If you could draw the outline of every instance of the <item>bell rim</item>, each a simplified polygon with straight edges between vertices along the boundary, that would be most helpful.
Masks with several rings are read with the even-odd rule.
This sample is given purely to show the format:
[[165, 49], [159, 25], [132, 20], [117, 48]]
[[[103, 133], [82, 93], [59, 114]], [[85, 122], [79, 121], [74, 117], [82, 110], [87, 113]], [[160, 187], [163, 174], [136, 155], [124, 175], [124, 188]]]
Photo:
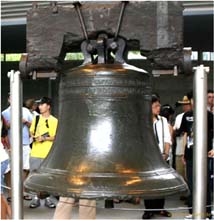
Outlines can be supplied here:
[[[167, 188], [165, 187], [146, 189], [143, 187], [146, 183], [152, 180], [154, 176], [150, 176], [150, 180], [147, 178], [143, 181], [141, 185], [137, 185], [135, 189], [127, 187], [122, 184], [116, 191], [109, 187], [105, 188], [102, 184], [100, 184], [101, 188], [97, 187], [96, 190], [93, 190], [94, 184], [98, 179], [100, 177], [95, 176], [93, 182], [91, 185], [84, 187], [71, 185], [64, 190], [59, 186], [63, 186], [62, 176], [61, 176], [55, 172], [54, 174], [36, 172], [30, 176], [28, 178], [25, 183], [25, 187], [32, 191], [50, 193], [54, 195], [58, 195], [62, 196], [78, 198], [85, 199], [92, 199], [113, 198], [117, 198], [124, 199], [133, 197], [152, 198], [159, 198], [172, 195], [179, 193], [184, 194], [188, 194], [188, 189], [187, 185], [183, 179], [171, 168], [165, 170], [171, 170], [171, 175], [173, 175], [175, 182], [171, 186], [167, 185]], [[161, 180], [161, 178], [157, 180], [164, 186], [166, 184], [166, 180]], [[61, 181], [61, 184], [55, 184], [56, 181], [53, 179], [57, 177]], [[120, 176], [120, 178], [125, 178], [132, 177], [132, 175], [126, 175], [128, 174]], [[41, 184], [41, 178], [50, 184], [49, 185]], [[158, 175], [164, 179], [165, 174]], [[111, 179], [108, 176], [107, 179]], [[113, 179], [117, 179], [116, 177]], [[37, 179], [37, 181], [34, 180]], [[39, 184], [36, 183], [39, 182]]]

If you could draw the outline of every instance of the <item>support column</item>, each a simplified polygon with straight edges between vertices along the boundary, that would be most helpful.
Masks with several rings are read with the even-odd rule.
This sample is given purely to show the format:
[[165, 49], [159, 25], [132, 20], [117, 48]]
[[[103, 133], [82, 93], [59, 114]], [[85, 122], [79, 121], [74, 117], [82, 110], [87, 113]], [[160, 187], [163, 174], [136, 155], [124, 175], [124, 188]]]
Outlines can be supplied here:
[[193, 219], [206, 219], [206, 210], [207, 188], [207, 74], [210, 69], [201, 65], [193, 69], [195, 70], [194, 79], [194, 86], [193, 84], [194, 92], [194, 139], [193, 160]]
[[10, 87], [11, 109], [11, 125], [10, 123], [11, 131], [11, 178], [12, 200], [12, 219], [17, 220], [23, 219], [23, 193], [22, 162], [22, 122], [21, 124], [22, 116], [22, 105], [21, 107], [22, 99], [22, 82], [20, 78], [20, 72], [18, 71], [14, 72], [14, 70], [13, 70], [8, 73], [8, 77], [10, 78]]

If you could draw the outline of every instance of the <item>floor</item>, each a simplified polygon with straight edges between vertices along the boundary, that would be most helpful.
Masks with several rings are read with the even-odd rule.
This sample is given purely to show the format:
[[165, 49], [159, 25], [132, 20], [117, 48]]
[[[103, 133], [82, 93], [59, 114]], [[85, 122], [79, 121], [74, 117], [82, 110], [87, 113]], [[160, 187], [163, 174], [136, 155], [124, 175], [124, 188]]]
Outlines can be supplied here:
[[[104, 200], [97, 201], [97, 219], [142, 219], [142, 217], [144, 206], [142, 200], [140, 205], [135, 205], [125, 202], [117, 204], [114, 205], [114, 209], [105, 209], [104, 206], [104, 202]], [[166, 199], [165, 208], [171, 212], [172, 212], [172, 217], [169, 219], [184, 219], [184, 218], [188, 213], [187, 207], [186, 206], [183, 201], [180, 200], [178, 196], [171, 196]], [[30, 202], [25, 200], [24, 205], [24, 219], [52, 219], [55, 209], [49, 209], [43, 205], [44, 201], [42, 201], [41, 206], [35, 209], [32, 209], [28, 207]], [[75, 207], [71, 217], [73, 218], [71, 219], [78, 219], [78, 207]], [[157, 215], [153, 217], [155, 218], [153, 219], [163, 219], [165, 218]]]

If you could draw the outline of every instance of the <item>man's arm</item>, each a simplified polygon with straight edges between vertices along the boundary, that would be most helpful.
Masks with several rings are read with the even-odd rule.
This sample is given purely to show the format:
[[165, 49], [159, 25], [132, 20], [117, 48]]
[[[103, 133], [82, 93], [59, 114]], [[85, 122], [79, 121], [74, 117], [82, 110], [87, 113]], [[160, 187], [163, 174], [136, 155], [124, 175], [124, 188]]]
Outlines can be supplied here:
[[186, 164], [185, 155], [185, 148], [187, 144], [187, 132], [185, 132], [183, 136], [183, 140], [182, 149], [182, 161], [185, 165]]
[[22, 119], [22, 123], [26, 125], [26, 126], [30, 128], [30, 127], [32, 123], [31, 122], [24, 119]]
[[22, 123], [26, 125], [26, 126], [30, 128], [30, 127], [32, 123], [33, 117], [29, 110], [25, 108], [23, 108], [22, 112], [23, 110], [23, 116]]
[[56, 136], [50, 136], [46, 137], [44, 136], [40, 136], [34, 139], [39, 142], [50, 141], [54, 141], [55, 137]]

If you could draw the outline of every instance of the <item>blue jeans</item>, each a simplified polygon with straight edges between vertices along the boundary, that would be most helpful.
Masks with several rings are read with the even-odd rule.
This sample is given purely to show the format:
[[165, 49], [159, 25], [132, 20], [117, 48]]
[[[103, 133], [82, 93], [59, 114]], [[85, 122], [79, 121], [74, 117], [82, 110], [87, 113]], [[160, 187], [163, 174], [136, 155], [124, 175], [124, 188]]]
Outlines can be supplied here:
[[8, 158], [7, 160], [1, 162], [1, 183], [0, 181], [1, 189], [1, 195], [3, 192], [3, 187], [2, 187], [4, 180], [4, 174], [8, 166], [9, 162]]

